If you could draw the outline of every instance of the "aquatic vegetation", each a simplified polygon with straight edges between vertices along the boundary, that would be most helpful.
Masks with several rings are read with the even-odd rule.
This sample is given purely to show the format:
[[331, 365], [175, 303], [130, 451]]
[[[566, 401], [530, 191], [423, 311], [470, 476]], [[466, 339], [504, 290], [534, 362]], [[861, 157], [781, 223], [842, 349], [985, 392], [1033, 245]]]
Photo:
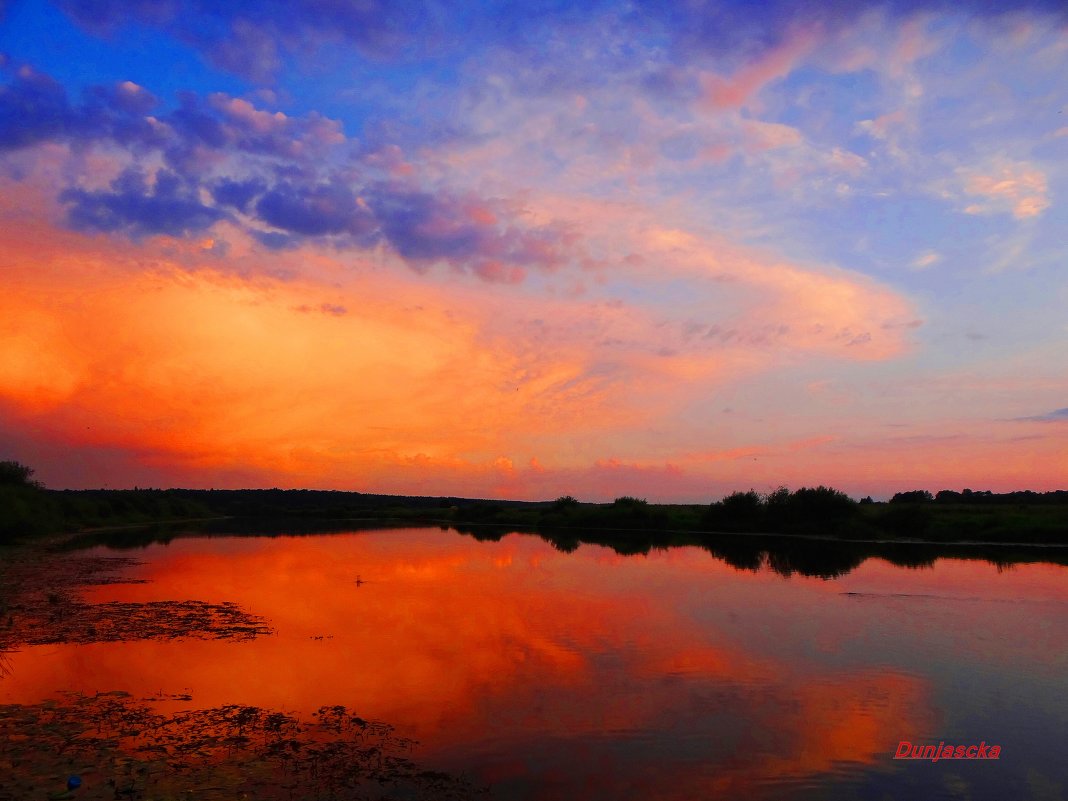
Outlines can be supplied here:
[[209, 603], [197, 600], [160, 601], [143, 603], [119, 602], [89, 603], [82, 599], [79, 589], [91, 585], [140, 582], [122, 576], [121, 572], [137, 564], [137, 560], [124, 557], [103, 557], [59, 555], [36, 548], [8, 554], [0, 574], [0, 652], [15, 650], [21, 646], [60, 643], [86, 643], [123, 640], [192, 638], [205, 639], [247, 639], [271, 633], [271, 628], [263, 618], [249, 613], [232, 603]]
[[[150, 704], [120, 692], [92, 695], [68, 694], [40, 704], [0, 706], [0, 741], [6, 744], [0, 760], [0, 799], [73, 798], [95, 801], [104, 799], [230, 801], [247, 798], [262, 801], [290, 801], [346, 799], [438, 799], [450, 801], [473, 798], [486, 793], [463, 778], [419, 767], [411, 758], [416, 742], [398, 735], [390, 725], [361, 718], [342, 706], [321, 707], [308, 721], [284, 712], [237, 705], [160, 715]], [[69, 776], [77, 776], [82, 782], [76, 793], [64, 792]]]
[[[390, 725], [357, 717], [341, 706], [323, 707], [309, 723], [287, 713], [236, 705], [162, 715], [150, 703], [154, 701], [190, 701], [189, 695], [137, 700], [120, 691], [89, 696], [70, 694], [36, 705], [0, 706], [0, 801], [19, 801], [30, 798], [131, 799], [201, 799], [205, 801], [241, 799], [463, 799], [477, 794], [465, 781], [419, 768], [409, 758], [415, 742], [396, 735]], [[247, 639], [272, 633], [265, 620], [232, 604], [186, 600], [139, 603], [87, 603], [78, 591], [92, 584], [135, 583], [121, 574], [139, 563], [131, 558], [58, 554], [35, 548], [9, 553], [0, 575], [0, 676], [7, 670], [4, 654], [27, 645], [149, 639]], [[82, 781], [75, 791], [66, 788], [72, 776]]]

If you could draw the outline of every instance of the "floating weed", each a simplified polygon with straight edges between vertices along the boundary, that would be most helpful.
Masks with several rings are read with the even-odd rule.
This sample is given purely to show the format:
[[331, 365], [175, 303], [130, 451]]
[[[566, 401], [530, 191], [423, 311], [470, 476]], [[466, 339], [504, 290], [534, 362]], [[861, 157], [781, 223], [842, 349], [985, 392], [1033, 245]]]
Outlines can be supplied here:
[[264, 801], [322, 801], [368, 799], [395, 799], [457, 801], [483, 796], [487, 791], [446, 773], [422, 769], [410, 757], [415, 741], [398, 736], [390, 725], [360, 718], [341, 706], [322, 707], [308, 722], [286, 713], [239, 705], [164, 715], [122, 692], [93, 695], [65, 694], [62, 699], [34, 705], [0, 706], [0, 741], [6, 744], [0, 760], [0, 801], [69, 797], [63, 791], [68, 775], [81, 775], [84, 784], [75, 797], [89, 801], [118, 799], [172, 801], [179, 799], [218, 801], [249, 798]]
[[[254, 798], [258, 801], [454, 800], [474, 798], [486, 793], [462, 778], [420, 768], [410, 758], [415, 741], [396, 735], [391, 725], [354, 716], [343, 706], [322, 707], [309, 723], [286, 713], [237, 705], [165, 715], [122, 692], [86, 696], [72, 693], [35, 705], [0, 705], [0, 801], [77, 798], [86, 801], [231, 801]], [[7, 553], [0, 569], [0, 678], [11, 670], [6, 654], [28, 645], [190, 637], [205, 639], [248, 639], [271, 633], [266, 621], [231, 603], [211, 604], [195, 600], [140, 603], [86, 603], [78, 589], [93, 584], [137, 583], [120, 575], [138, 561], [122, 557], [61, 556], [43, 550]], [[190, 700], [190, 695], [167, 695], [162, 692], [147, 701]], [[77, 791], [64, 789], [71, 775], [83, 780]]]
[[208, 639], [248, 639], [271, 633], [270, 627], [263, 618], [249, 614], [233, 603], [209, 603], [193, 600], [134, 603], [86, 603], [79, 595], [79, 589], [89, 585], [142, 582], [122, 577], [121, 572], [140, 563], [136, 560], [124, 557], [94, 557], [79, 555], [58, 555], [42, 551], [28, 551], [8, 557], [0, 571], [0, 604], [7, 610], [7, 619], [0, 628], [0, 652], [16, 650], [19, 646], [65, 643], [87, 643], [126, 640], [191, 638]]

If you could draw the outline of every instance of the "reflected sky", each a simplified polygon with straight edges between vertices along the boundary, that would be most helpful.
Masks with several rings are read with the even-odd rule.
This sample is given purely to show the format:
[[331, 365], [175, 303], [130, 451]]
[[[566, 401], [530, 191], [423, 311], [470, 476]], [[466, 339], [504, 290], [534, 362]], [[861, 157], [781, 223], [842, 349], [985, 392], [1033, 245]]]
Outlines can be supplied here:
[[[489, 543], [434, 529], [403, 529], [327, 536], [191, 539], [147, 547], [133, 576], [149, 583], [94, 587], [89, 600], [143, 601], [191, 598], [210, 602], [233, 601], [269, 619], [277, 634], [251, 642], [159, 641], [27, 648], [11, 657], [11, 674], [0, 682], [0, 702], [34, 702], [60, 689], [132, 691], [135, 695], [190, 692], [197, 707], [241, 703], [307, 713], [324, 704], [344, 704], [422, 741], [423, 762], [473, 774], [505, 799], [775, 797], [854, 798], [906, 794], [935, 798], [1058, 797], [1068, 786], [1060, 753], [1067, 732], [1068, 568], [1034, 563], [1001, 570], [986, 562], [941, 560], [929, 569], [906, 569], [872, 558], [838, 580], [738, 570], [694, 547], [627, 557], [594, 545], [563, 554], [536, 537], [513, 534]], [[1000, 763], [901, 763], [889, 758], [900, 740], [999, 743], [1005, 749]]]

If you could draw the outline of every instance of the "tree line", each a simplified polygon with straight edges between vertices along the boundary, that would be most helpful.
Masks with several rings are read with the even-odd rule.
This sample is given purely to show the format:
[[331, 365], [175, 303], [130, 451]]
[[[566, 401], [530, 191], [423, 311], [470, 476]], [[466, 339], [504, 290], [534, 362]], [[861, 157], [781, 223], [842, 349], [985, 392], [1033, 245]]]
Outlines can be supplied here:
[[[134, 525], [196, 518], [223, 517], [277, 522], [288, 519], [350, 521], [386, 520], [478, 525], [526, 526], [547, 529], [600, 529], [608, 531], [680, 532], [801, 534], [856, 539], [881, 538], [1023, 542], [1068, 542], [1068, 491], [1002, 493], [941, 490], [936, 496], [923, 489], [896, 493], [888, 503], [876, 503], [869, 497], [857, 501], [838, 489], [823, 486], [777, 489], [764, 495], [753, 490], [736, 492], [710, 504], [651, 504], [639, 497], [622, 496], [609, 503], [584, 503], [569, 495], [543, 502], [497, 501], [451, 497], [407, 497], [339, 491], [266, 489], [232, 490], [146, 489], [120, 490], [49, 490], [33, 479], [33, 469], [16, 461], [0, 461], [0, 542], [46, 533], [77, 531], [95, 527]], [[611, 536], [626, 539], [626, 533]]]
[[1044, 492], [1037, 492], [1028, 490], [999, 493], [988, 491], [974, 491], [966, 488], [959, 492], [944, 489], [935, 494], [925, 490], [915, 490], [897, 493], [890, 499], [890, 503], [904, 503], [921, 504], [928, 503], [984, 505], [1068, 505], [1068, 490], [1059, 490]]

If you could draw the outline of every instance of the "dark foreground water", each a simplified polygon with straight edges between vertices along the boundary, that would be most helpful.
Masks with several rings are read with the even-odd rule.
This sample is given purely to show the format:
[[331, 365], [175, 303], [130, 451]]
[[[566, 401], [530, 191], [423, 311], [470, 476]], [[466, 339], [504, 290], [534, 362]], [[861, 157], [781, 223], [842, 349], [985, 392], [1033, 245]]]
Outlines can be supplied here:
[[[305, 714], [323, 705], [342, 704], [420, 741], [419, 762], [489, 784], [495, 799], [748, 799], [1068, 799], [1068, 567], [1039, 563], [1002, 568], [982, 560], [940, 559], [931, 567], [907, 569], [875, 557], [836, 579], [803, 576], [778, 563], [744, 570], [692, 546], [627, 557], [591, 544], [566, 554], [535, 536], [516, 534], [485, 542], [450, 531], [421, 528], [296, 537], [181, 539], [132, 552], [146, 562], [129, 574], [150, 583], [96, 587], [87, 596], [92, 601], [231, 600], [270, 620], [276, 634], [251, 641], [150, 641], [30, 647], [11, 655], [0, 685], [0, 703], [33, 703], [62, 690], [126, 690], [137, 696], [190, 693], [192, 702], [171, 702], [169, 709], [245, 704]], [[901, 742], [999, 745], [997, 761], [894, 761], [894, 752]]]

